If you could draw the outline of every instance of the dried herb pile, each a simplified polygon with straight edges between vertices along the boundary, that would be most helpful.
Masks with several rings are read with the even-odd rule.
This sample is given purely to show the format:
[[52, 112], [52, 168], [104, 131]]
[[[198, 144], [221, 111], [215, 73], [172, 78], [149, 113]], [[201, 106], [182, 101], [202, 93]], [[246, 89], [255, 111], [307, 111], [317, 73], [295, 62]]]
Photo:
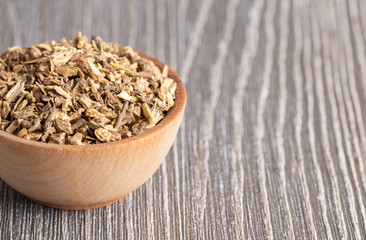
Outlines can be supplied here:
[[151, 61], [141, 57], [129, 46], [124, 47], [111, 43], [106, 43], [99, 37], [93, 37], [91, 42], [79, 32], [74, 41], [63, 39], [57, 42], [37, 44], [27, 48], [11, 47], [0, 56], [0, 129], [26, 139], [51, 143], [79, 145], [112, 142], [137, 135], [154, 126], [164, 117], [164, 113], [170, 109], [174, 104], [176, 84], [173, 80], [167, 77], [168, 67], [164, 67], [162, 71]]

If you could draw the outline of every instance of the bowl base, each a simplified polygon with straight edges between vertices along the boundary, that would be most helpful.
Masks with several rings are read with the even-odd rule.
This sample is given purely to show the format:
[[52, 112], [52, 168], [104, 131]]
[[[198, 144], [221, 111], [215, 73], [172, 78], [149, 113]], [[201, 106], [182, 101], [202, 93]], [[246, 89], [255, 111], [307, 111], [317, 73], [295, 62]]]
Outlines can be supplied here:
[[114, 203], [119, 201], [126, 197], [128, 195], [126, 195], [117, 199], [109, 201], [102, 203], [89, 205], [83, 206], [73, 206], [59, 205], [45, 202], [37, 200], [27, 196], [26, 197], [30, 200], [34, 202], [48, 207], [65, 210], [86, 210], [98, 208], [113, 204]]

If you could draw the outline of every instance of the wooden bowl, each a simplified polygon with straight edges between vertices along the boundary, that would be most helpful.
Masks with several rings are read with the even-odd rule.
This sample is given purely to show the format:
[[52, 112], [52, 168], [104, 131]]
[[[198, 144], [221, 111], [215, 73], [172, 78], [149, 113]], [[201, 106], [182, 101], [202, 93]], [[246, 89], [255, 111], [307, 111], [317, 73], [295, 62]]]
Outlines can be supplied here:
[[[175, 105], [170, 109], [163, 120], [154, 127], [137, 136], [116, 142], [81, 146], [52, 144], [33, 141], [24, 139], [0, 130], [0, 177], [10, 186], [32, 200], [47, 206], [58, 208], [75, 210], [96, 208], [110, 204], [119, 200], [140, 186], [150, 178], [158, 168], [170, 149], [180, 126], [186, 103], [186, 95], [185, 88], [177, 73], [169, 69], [169, 76], [177, 82]], [[141, 56], [151, 59], [159, 68], [163, 68], [165, 64], [140, 52]]]

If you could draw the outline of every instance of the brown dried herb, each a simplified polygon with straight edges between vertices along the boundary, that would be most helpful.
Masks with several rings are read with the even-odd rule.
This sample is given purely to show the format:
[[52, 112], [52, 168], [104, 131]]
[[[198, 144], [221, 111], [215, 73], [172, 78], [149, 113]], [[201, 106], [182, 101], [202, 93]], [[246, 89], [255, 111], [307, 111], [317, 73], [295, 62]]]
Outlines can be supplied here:
[[51, 143], [79, 145], [112, 142], [137, 135], [154, 126], [164, 117], [165, 112], [169, 110], [174, 104], [176, 85], [175, 81], [169, 78], [167, 65], [162, 71], [151, 61], [141, 57], [130, 47], [121, 47], [116, 44], [103, 42], [100, 37], [94, 37], [91, 42], [79, 32], [77, 36], [72, 42], [65, 39], [37, 44], [27, 48], [11, 47], [0, 56], [0, 129], [26, 139]]

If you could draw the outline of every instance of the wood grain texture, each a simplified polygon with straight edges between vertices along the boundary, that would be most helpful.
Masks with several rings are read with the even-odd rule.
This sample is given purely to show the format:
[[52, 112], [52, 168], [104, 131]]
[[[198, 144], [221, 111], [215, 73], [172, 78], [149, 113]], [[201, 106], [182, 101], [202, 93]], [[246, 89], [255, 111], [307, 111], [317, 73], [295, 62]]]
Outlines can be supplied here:
[[30, 201], [0, 181], [0, 235], [2, 239], [285, 239], [366, 239], [366, 43], [366, 2], [359, 0], [245, 0], [213, 0], [191, 1], [186, 0], [88, 1], [0, 0], [0, 45], [1, 51], [12, 45], [28, 46], [34, 43], [64, 37], [73, 38], [78, 30], [87, 35], [101, 35], [104, 40], [130, 45], [167, 63], [179, 73], [186, 85], [188, 98], [186, 111], [179, 134], [163, 164], [148, 182], [121, 201], [99, 209], [83, 211], [63, 211], [41, 206]]

